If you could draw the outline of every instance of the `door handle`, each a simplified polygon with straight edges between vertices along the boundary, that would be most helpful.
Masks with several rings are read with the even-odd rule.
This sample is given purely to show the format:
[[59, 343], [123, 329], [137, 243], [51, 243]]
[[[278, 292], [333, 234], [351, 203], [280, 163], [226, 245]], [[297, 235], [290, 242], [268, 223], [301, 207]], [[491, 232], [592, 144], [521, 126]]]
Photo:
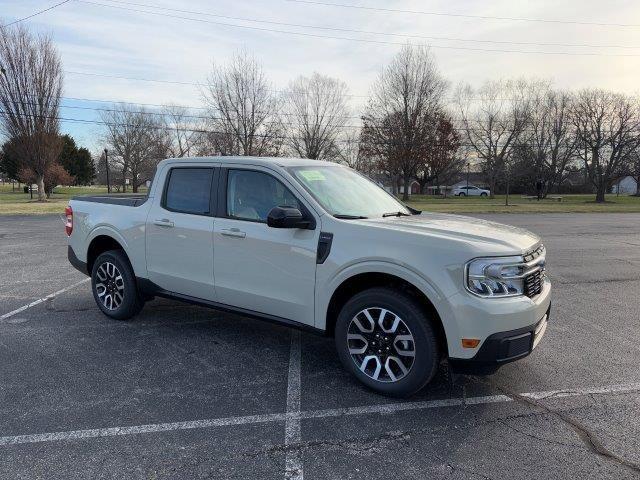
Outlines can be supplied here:
[[168, 219], [157, 219], [153, 221], [154, 225], [160, 226], [163, 227], [167, 227], [171, 228], [174, 227], [174, 222], [173, 222]]
[[223, 229], [220, 231], [222, 235], [227, 236], [239, 238], [245, 238], [246, 236], [246, 232], [240, 231], [240, 230], [236, 228], [233, 228], [229, 229]]

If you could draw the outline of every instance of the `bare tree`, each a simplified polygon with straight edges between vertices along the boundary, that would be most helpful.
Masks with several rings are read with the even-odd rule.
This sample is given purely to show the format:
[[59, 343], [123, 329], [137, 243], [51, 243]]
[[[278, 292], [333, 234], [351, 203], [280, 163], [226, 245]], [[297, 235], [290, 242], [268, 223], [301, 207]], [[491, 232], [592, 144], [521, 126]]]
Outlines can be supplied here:
[[359, 154], [365, 159], [367, 164], [372, 165], [372, 170], [376, 172], [377, 176], [385, 178], [391, 186], [391, 191], [396, 196], [399, 192], [400, 174], [396, 159], [400, 154], [388, 135], [381, 137], [381, 133], [391, 132], [391, 127], [386, 127], [391, 119], [385, 119], [382, 124], [374, 125], [364, 116], [363, 125], [360, 134]]
[[370, 164], [362, 151], [360, 139], [360, 131], [356, 130], [350, 130], [341, 135], [340, 142], [338, 162], [356, 170], [366, 173], [370, 170]]
[[555, 187], [561, 185], [569, 166], [576, 158], [576, 150], [577, 144], [573, 126], [570, 115], [571, 97], [568, 93], [552, 90], [548, 84], [540, 83], [534, 90], [531, 100], [531, 112], [529, 124], [522, 140], [530, 150], [534, 159], [534, 171], [536, 178], [542, 181], [543, 187], [542, 193], [543, 197]]
[[279, 154], [284, 139], [282, 123], [279, 119], [280, 100], [274, 92], [264, 73], [260, 64], [249, 54], [242, 52], [235, 55], [226, 67], [214, 67], [202, 92], [203, 99], [210, 112], [209, 130], [213, 133], [206, 138], [214, 143], [212, 147], [224, 155], [267, 156]]
[[519, 81], [489, 81], [476, 90], [467, 85], [459, 87], [456, 96], [460, 117], [461, 128], [464, 133], [464, 139], [468, 144], [477, 158], [490, 186], [491, 197], [493, 198], [497, 182], [509, 169], [506, 164], [510, 159], [512, 148], [525, 129], [529, 119], [529, 85], [520, 79]]
[[382, 71], [374, 85], [363, 119], [364, 124], [363, 135], [368, 153], [381, 159], [385, 164], [381, 167], [393, 177], [400, 177], [404, 186], [403, 200], [407, 200], [410, 182], [426, 159], [428, 141], [437, 124], [436, 117], [442, 106], [442, 98], [448, 85], [439, 72], [428, 47], [406, 45]]
[[427, 153], [425, 162], [418, 171], [417, 179], [420, 185], [421, 193], [426, 193], [425, 188], [428, 183], [434, 180], [438, 186], [443, 182], [447, 183], [456, 175], [460, 172], [465, 163], [464, 158], [459, 155], [458, 151], [460, 147], [460, 136], [449, 116], [441, 112], [437, 116], [436, 128], [432, 133], [427, 146]]
[[290, 148], [298, 155], [304, 158], [319, 159], [336, 159], [339, 155], [338, 139], [349, 114], [345, 96], [348, 90], [345, 83], [336, 79], [315, 73], [310, 77], [301, 76], [291, 82], [284, 94], [284, 105], [287, 115], [287, 122], [291, 125], [287, 141]]
[[137, 193], [140, 185], [150, 178], [157, 163], [166, 156], [167, 146], [167, 138], [164, 134], [164, 125], [154, 116], [144, 109], [134, 108], [127, 104], [119, 104], [110, 109], [103, 112], [102, 118], [107, 130], [105, 140], [109, 150], [110, 162], [110, 169], [116, 170], [116, 175], [121, 182], [123, 192], [126, 192], [127, 179], [131, 181], [133, 193]]
[[625, 170], [640, 142], [639, 128], [638, 105], [636, 100], [622, 95], [598, 89], [585, 89], [576, 94], [572, 108], [572, 118], [580, 148], [578, 150], [583, 161], [588, 178], [596, 190], [596, 202], [604, 202], [606, 192], [613, 180]]
[[1, 126], [7, 137], [13, 139], [24, 167], [31, 171], [38, 186], [38, 201], [46, 201], [45, 176], [57, 159], [61, 149], [58, 114], [63, 85], [63, 75], [60, 57], [50, 38], [43, 35], [33, 36], [22, 25], [14, 28], [0, 28], [0, 106], [3, 110], [0, 114]]
[[210, 128], [215, 128], [208, 123], [209, 127], [197, 133], [194, 145], [196, 156], [224, 156], [237, 154], [238, 150], [237, 146], [238, 144], [232, 133], [227, 133], [208, 129]]
[[193, 155], [196, 151], [196, 145], [198, 141], [198, 134], [200, 131], [200, 124], [189, 112], [185, 107], [176, 105], [169, 105], [163, 110], [164, 124], [164, 133], [166, 137], [167, 151], [168, 156], [175, 158], [180, 158]]
[[636, 192], [632, 195], [640, 197], [640, 152], [638, 147], [632, 156], [630, 168], [631, 175], [635, 178], [636, 186]]

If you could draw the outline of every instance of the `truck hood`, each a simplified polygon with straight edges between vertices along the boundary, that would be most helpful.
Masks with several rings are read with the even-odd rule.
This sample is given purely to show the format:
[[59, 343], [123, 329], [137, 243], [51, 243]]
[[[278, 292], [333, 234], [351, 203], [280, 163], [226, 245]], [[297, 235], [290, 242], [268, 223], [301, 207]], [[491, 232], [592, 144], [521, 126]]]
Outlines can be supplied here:
[[477, 218], [456, 215], [433, 213], [423, 213], [419, 215], [368, 219], [358, 220], [358, 222], [381, 228], [387, 228], [417, 234], [442, 237], [454, 239], [475, 245], [483, 250], [489, 250], [493, 247], [508, 254], [517, 253], [523, 253], [529, 250], [541, 240], [538, 236], [524, 229]]

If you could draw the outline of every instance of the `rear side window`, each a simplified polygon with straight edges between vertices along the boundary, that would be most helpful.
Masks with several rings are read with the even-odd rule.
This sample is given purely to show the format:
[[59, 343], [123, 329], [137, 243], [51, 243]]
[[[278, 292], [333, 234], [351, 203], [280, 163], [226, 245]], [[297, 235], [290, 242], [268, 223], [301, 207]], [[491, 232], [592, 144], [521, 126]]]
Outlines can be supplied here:
[[194, 214], [207, 215], [210, 213], [210, 202], [213, 173], [213, 169], [209, 168], [174, 168], [170, 172], [163, 205], [165, 209], [178, 212]]

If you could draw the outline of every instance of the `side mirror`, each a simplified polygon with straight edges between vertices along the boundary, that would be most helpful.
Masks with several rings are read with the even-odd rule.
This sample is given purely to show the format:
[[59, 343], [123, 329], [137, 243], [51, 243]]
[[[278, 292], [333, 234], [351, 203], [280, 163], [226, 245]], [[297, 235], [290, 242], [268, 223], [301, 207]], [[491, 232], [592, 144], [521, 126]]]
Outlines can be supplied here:
[[275, 228], [300, 228], [305, 229], [309, 227], [310, 223], [297, 208], [289, 207], [275, 207], [270, 210], [267, 219], [267, 226]]

